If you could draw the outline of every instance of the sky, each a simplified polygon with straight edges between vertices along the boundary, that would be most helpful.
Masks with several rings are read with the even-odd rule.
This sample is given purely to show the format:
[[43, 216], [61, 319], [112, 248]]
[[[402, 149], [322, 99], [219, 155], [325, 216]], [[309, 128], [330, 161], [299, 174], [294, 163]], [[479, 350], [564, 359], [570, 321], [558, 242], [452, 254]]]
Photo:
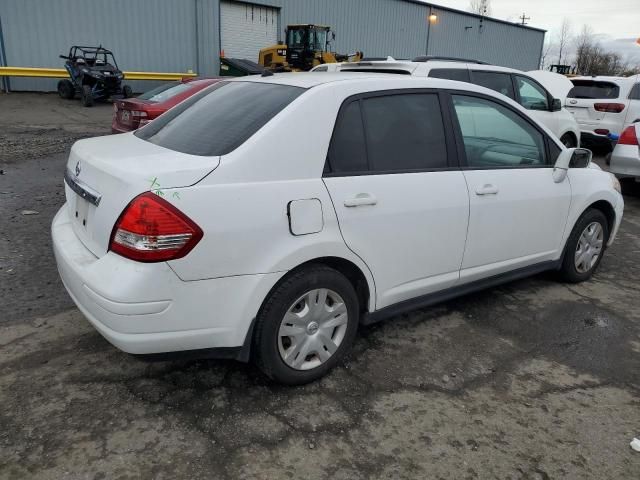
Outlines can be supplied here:
[[[519, 18], [524, 12], [529, 18], [528, 25], [547, 30], [547, 37], [553, 40], [557, 37], [558, 32], [564, 18], [568, 18], [571, 23], [573, 33], [577, 35], [585, 24], [591, 27], [602, 45], [608, 50], [617, 52], [634, 63], [640, 63], [640, 46], [634, 42], [640, 37], [640, 0], [490, 0], [492, 11], [492, 17], [510, 21], [519, 22]], [[469, 4], [469, 0], [433, 0], [428, 2], [467, 11]]]

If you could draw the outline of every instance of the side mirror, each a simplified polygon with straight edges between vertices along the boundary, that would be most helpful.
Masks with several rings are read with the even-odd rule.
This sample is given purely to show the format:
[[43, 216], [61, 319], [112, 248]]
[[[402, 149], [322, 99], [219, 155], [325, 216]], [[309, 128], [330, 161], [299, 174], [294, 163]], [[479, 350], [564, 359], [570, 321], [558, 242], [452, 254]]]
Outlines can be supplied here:
[[590, 150], [582, 148], [571, 148], [567, 149], [563, 149], [559, 155], [554, 166], [553, 174], [553, 178], [556, 183], [561, 183], [566, 177], [569, 168], [586, 168], [590, 164], [592, 157], [592, 153]]
[[551, 110], [552, 112], [559, 111], [562, 109], [562, 103], [560, 99], [559, 98], [555, 98], [552, 100], [550, 112]]
[[592, 160], [592, 151], [584, 148], [575, 148], [570, 160], [569, 168], [587, 168]]

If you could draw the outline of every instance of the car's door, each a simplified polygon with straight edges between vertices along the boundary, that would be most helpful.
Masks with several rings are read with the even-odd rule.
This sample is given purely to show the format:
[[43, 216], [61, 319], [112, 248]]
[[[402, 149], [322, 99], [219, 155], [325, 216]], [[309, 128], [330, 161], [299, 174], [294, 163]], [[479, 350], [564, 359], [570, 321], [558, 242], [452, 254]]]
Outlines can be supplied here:
[[443, 112], [440, 95], [432, 91], [400, 91], [372, 93], [347, 99], [341, 108], [336, 123], [325, 167], [324, 181], [333, 202], [343, 237], [348, 247], [364, 260], [372, 272], [376, 287], [376, 309], [451, 286], [458, 280], [467, 229], [469, 202], [466, 184], [462, 173], [456, 164], [456, 152], [451, 129], [444, 126], [450, 120], [448, 106]]
[[529, 110], [531, 116], [551, 130], [556, 136], [560, 137], [561, 133], [559, 129], [558, 114], [551, 111], [551, 96], [539, 83], [525, 76], [515, 74], [513, 76], [515, 85], [516, 99], [525, 109]]
[[488, 97], [454, 93], [451, 98], [459, 143], [463, 148], [461, 162], [470, 197], [470, 216], [466, 247], [461, 272], [461, 283], [558, 258], [562, 249], [561, 240], [567, 219], [571, 197], [571, 189], [568, 180], [555, 184], [552, 174], [554, 161], [560, 150], [543, 131], [521, 113], [504, 103]]

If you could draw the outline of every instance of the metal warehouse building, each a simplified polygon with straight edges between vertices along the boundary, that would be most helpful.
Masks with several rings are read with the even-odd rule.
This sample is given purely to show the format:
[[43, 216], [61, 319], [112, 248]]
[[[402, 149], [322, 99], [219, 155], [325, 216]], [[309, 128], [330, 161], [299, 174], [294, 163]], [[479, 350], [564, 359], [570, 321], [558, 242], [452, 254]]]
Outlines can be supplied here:
[[[67, 52], [71, 45], [101, 45], [112, 50], [121, 69], [131, 71], [176, 72], [194, 71], [202, 75], [218, 75], [221, 51], [228, 57], [257, 60], [259, 49], [284, 39], [284, 30], [287, 24], [310, 23], [329, 25], [337, 33], [331, 49], [341, 53], [364, 52], [365, 56], [407, 58], [426, 54], [470, 58], [525, 70], [538, 69], [545, 31], [414, 0], [254, 0], [250, 3], [233, 0], [0, 0], [1, 63], [8, 66], [41, 67], [62, 67], [58, 54]], [[55, 90], [56, 80], [49, 79], [11, 78], [11, 88], [15, 90]], [[139, 91], [148, 85], [133, 85]], [[429, 21], [429, 15], [435, 15], [435, 21]]]

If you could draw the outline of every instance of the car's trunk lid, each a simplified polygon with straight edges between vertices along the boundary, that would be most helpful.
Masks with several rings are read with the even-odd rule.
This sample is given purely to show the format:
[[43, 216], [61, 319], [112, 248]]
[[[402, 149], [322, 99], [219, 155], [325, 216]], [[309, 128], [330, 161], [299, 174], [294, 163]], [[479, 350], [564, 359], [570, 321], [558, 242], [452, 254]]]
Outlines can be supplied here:
[[179, 195], [174, 195], [175, 188], [193, 185], [219, 166], [219, 157], [209, 157], [189, 155], [164, 148], [138, 138], [132, 134], [102, 137], [77, 141], [73, 146], [68, 161], [65, 176], [65, 190], [69, 213], [76, 233], [84, 245], [98, 258], [107, 252], [112, 230], [117, 219], [129, 202], [136, 196], [146, 191], [152, 191], [173, 203], [179, 204]]

